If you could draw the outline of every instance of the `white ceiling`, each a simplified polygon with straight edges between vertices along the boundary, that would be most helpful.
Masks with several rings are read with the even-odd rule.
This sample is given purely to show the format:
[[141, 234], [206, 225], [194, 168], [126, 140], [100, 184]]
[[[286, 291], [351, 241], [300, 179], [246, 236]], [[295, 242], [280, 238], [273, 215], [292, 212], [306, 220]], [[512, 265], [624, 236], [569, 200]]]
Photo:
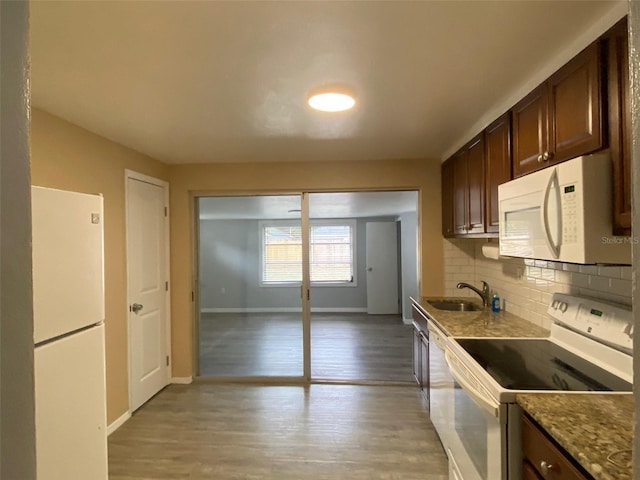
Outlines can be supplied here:
[[[393, 192], [355, 192], [313, 193], [309, 195], [309, 218], [357, 218], [391, 216], [417, 211], [418, 194], [414, 191], [395, 191]], [[204, 197], [199, 200], [199, 217], [203, 220], [238, 219], [299, 219], [301, 215], [301, 197], [297, 195], [265, 196]]]
[[[615, 7], [619, 2], [591, 1], [508, 1], [198, 1], [68, 1], [31, 1], [32, 104], [94, 132], [167, 163], [262, 161], [365, 160], [392, 158], [439, 158], [468, 132], [488, 109], [512, 95], [553, 56]], [[358, 102], [353, 112], [323, 115], [304, 106], [308, 91], [327, 84], [342, 84], [354, 89]]]

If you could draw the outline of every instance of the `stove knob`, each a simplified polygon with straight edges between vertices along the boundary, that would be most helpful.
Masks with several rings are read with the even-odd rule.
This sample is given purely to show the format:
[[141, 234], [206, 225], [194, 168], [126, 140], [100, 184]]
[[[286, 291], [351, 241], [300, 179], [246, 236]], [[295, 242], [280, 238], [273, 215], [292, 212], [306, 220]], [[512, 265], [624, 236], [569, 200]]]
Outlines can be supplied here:
[[565, 313], [568, 307], [568, 304], [564, 302], [561, 302], [560, 304], [560, 308], [561, 312]]
[[552, 305], [551, 305], [554, 310], [557, 310], [558, 306], [560, 302], [557, 300], [553, 300]]

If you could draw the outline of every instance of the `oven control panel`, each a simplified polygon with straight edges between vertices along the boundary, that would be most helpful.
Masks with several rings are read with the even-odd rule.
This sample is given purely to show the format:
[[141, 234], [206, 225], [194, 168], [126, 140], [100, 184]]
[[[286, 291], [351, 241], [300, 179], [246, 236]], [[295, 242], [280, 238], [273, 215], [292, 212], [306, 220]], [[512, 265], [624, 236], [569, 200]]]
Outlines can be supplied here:
[[631, 308], [623, 305], [611, 304], [593, 299], [563, 294], [555, 293], [547, 311], [555, 323], [563, 325], [572, 330], [621, 350], [632, 352], [634, 327]]

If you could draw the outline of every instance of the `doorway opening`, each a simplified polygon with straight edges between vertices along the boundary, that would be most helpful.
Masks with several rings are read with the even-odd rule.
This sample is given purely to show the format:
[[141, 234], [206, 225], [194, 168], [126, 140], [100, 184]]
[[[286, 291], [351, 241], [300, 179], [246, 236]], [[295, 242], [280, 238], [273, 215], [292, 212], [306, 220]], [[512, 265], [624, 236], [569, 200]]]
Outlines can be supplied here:
[[378, 191], [374, 192], [323, 192], [292, 195], [196, 196], [197, 248], [196, 356], [197, 376], [219, 380], [359, 382], [412, 382], [412, 338], [410, 297], [418, 293], [417, 243], [418, 193], [414, 191]]

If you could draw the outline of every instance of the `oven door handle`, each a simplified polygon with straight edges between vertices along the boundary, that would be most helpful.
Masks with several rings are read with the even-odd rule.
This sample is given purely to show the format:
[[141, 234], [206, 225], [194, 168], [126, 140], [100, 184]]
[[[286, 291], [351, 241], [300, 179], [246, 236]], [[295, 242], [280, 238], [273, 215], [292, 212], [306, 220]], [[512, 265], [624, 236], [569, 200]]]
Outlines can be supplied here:
[[480, 391], [475, 387], [458, 371], [458, 367], [456, 365], [459, 361], [454, 360], [453, 356], [448, 349], [445, 353], [445, 360], [453, 377], [475, 403], [482, 409], [494, 417], [499, 419], [499, 405], [492, 398]]

